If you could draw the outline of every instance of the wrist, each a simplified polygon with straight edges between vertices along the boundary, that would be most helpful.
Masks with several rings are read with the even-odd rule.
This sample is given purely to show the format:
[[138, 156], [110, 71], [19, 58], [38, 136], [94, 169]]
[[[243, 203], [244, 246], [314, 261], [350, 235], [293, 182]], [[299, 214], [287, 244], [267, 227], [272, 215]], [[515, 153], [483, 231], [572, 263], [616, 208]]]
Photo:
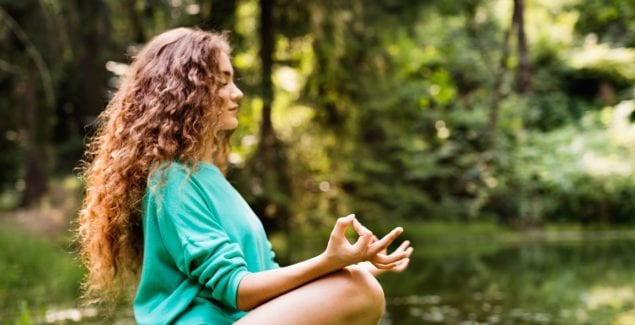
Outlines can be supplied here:
[[321, 254], [317, 256], [318, 262], [318, 264], [322, 266], [322, 267], [325, 271], [325, 273], [330, 273], [341, 269], [347, 266], [346, 264], [342, 262], [337, 258], [333, 256], [329, 255], [326, 251]]

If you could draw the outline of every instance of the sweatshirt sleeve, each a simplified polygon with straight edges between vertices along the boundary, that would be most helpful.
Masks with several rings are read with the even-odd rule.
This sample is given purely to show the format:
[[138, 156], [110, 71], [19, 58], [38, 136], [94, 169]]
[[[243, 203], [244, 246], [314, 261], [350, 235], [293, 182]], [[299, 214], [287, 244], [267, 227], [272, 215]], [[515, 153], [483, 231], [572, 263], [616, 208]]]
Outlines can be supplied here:
[[237, 243], [231, 242], [219, 221], [212, 207], [208, 206], [209, 200], [204, 200], [202, 192], [191, 178], [181, 177], [174, 177], [173, 173], [182, 173], [172, 169], [162, 192], [159, 207], [158, 221], [160, 234], [169, 253], [180, 271], [190, 278], [210, 289], [214, 299], [226, 305], [237, 309], [237, 300], [238, 286], [241, 279], [248, 273], [244, 256], [240, 247]]
[[268, 240], [267, 243], [269, 248], [270, 256], [269, 262], [268, 269], [275, 269], [280, 268], [279, 264], [276, 261], [276, 255], [270, 242]]

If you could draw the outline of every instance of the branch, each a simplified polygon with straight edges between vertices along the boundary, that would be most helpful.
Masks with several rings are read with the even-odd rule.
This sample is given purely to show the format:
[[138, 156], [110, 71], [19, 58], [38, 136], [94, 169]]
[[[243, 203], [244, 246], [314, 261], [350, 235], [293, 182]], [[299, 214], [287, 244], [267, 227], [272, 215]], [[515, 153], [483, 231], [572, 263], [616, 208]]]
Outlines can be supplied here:
[[43, 87], [45, 94], [46, 103], [49, 108], [54, 107], [55, 97], [53, 88], [53, 84], [50, 71], [42, 56], [25, 32], [15, 20], [0, 6], [0, 17], [13, 32], [22, 43], [26, 49], [28, 55], [34, 62], [42, 80]]
[[16, 65], [10, 63], [1, 59], [0, 60], [0, 70], [13, 74], [19, 74], [21, 71], [20, 67]]

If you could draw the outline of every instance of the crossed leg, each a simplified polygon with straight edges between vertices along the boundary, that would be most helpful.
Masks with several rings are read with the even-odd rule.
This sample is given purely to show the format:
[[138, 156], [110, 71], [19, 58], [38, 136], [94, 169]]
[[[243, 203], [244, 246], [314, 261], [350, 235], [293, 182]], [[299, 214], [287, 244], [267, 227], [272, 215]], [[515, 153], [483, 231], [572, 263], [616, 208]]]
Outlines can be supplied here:
[[271, 300], [254, 309], [236, 323], [240, 325], [251, 324], [278, 324], [282, 325], [323, 324], [333, 324], [360, 325], [377, 324], [384, 312], [385, 304], [383, 289], [372, 274], [365, 269], [354, 266], [350, 266], [344, 269], [311, 282]]

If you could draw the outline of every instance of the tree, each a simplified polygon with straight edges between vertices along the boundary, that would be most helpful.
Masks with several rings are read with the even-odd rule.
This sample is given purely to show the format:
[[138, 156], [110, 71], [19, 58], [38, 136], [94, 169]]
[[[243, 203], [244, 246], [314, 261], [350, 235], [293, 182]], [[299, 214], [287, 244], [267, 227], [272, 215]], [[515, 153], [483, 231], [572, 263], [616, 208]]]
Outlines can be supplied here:
[[524, 6], [524, 0], [514, 0], [514, 5], [512, 23], [512, 27], [516, 28], [518, 55], [519, 63], [517, 71], [517, 89], [519, 93], [526, 94], [531, 90], [531, 75], [528, 54], [528, 48], [525, 31], [524, 15], [525, 11]]
[[[15, 37], [5, 41], [11, 44], [8, 48], [18, 52], [23, 50], [27, 53], [26, 57], [14, 56], [19, 60], [15, 64], [22, 67], [22, 75], [16, 75], [15, 88], [13, 94], [14, 107], [21, 107], [23, 113], [17, 128], [24, 138], [25, 161], [24, 182], [25, 186], [20, 205], [26, 207], [38, 202], [46, 193], [48, 189], [49, 161], [49, 151], [52, 114], [55, 101], [54, 87], [50, 69], [35, 41], [39, 41], [39, 46], [44, 47], [46, 37], [40, 33], [42, 28], [47, 28], [38, 23], [46, 19], [38, 2], [33, 1], [14, 7], [10, 7], [6, 10], [0, 6], [0, 16]], [[40, 38], [33, 38], [29, 35], [40, 35]]]
[[265, 227], [269, 230], [286, 229], [290, 218], [288, 207], [291, 199], [290, 183], [287, 173], [287, 158], [283, 144], [277, 137], [271, 119], [272, 104], [274, 99], [274, 92], [272, 78], [275, 48], [275, 22], [273, 13], [276, 5], [275, 0], [259, 0], [260, 9], [259, 30], [260, 49], [259, 54], [261, 66], [261, 94], [263, 103], [258, 146], [251, 160], [252, 176], [263, 190], [256, 195], [255, 201], [251, 204], [260, 216]]

